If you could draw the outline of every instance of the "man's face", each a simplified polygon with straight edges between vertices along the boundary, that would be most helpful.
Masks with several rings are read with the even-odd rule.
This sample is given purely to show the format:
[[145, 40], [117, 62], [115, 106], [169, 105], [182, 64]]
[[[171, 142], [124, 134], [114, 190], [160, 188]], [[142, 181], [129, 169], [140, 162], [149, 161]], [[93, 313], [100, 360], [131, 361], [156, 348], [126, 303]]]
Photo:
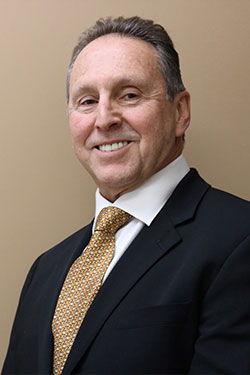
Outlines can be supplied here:
[[[70, 82], [69, 117], [71, 131], [75, 153], [82, 164], [92, 176], [99, 188], [102, 195], [112, 202], [123, 193], [133, 190], [155, 173], [167, 165], [181, 153], [182, 147], [181, 137], [188, 125], [188, 96], [186, 92], [178, 94], [173, 102], [167, 101], [165, 81], [159, 69], [155, 48], [150, 44], [138, 39], [111, 34], [99, 38], [90, 43], [81, 51], [74, 64]], [[183, 109], [186, 109], [186, 124], [180, 122], [180, 118], [184, 118]]]

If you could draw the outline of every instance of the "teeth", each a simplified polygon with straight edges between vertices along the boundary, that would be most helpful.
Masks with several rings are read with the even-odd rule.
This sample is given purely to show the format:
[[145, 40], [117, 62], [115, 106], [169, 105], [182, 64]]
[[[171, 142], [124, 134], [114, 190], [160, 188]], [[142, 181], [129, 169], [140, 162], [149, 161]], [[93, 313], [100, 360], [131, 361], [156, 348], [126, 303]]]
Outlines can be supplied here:
[[111, 144], [100, 145], [99, 148], [101, 150], [107, 152], [116, 150], [121, 148], [127, 145], [129, 143], [126, 141], [122, 141], [124, 142], [118, 142]]

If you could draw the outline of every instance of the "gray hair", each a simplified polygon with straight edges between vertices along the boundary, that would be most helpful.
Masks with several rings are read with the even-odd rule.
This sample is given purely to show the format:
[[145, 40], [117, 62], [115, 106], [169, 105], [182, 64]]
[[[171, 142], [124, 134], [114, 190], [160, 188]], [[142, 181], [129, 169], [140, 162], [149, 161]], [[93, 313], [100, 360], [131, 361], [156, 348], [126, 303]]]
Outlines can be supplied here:
[[166, 92], [168, 100], [173, 101], [177, 93], [185, 90], [181, 76], [178, 54], [175, 49], [172, 40], [164, 28], [160, 25], [151, 20], [146, 20], [136, 16], [134, 17], [126, 18], [122, 17], [114, 18], [100, 19], [95, 23], [96, 24], [80, 35], [78, 43], [74, 48], [67, 75], [67, 99], [69, 102], [69, 87], [72, 70], [76, 59], [84, 47], [94, 40], [102, 36], [113, 33], [119, 34], [122, 36], [132, 37], [140, 39], [152, 44], [156, 49], [159, 62], [159, 68], [162, 73], [166, 83]]

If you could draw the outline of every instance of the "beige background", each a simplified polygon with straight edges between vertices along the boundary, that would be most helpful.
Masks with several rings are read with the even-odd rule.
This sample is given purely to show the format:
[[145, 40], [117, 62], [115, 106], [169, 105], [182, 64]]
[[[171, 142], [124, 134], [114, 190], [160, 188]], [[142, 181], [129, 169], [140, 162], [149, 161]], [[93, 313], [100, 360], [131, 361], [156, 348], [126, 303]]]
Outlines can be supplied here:
[[0, 195], [1, 257], [0, 366], [5, 355], [10, 330], [22, 284], [29, 267], [38, 255], [89, 221], [93, 215], [94, 199], [94, 186], [73, 155], [67, 121], [65, 99], [65, 75], [71, 52], [79, 34], [101, 16], [136, 15], [154, 19], [165, 26], [173, 38], [180, 55], [184, 82], [192, 95], [192, 126], [188, 132], [185, 153], [190, 165], [198, 168], [202, 176], [220, 188], [230, 191], [246, 199], [250, 199], [249, 185], [250, 181], [249, 164], [250, 132], [249, 127], [250, 105], [250, 48], [249, 44], [250, 26], [250, 0], [26, 0], [0, 0], [0, 115], [1, 119], [0, 142], [0, 168], [1, 172]]

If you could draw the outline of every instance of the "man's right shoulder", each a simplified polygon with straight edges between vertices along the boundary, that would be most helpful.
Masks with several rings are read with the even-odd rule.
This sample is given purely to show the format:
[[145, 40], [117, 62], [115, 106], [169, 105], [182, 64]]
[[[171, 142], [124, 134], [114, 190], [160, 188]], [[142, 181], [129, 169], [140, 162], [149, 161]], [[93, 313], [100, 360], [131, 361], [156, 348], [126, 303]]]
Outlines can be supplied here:
[[67, 237], [63, 240], [57, 244], [40, 255], [34, 263], [39, 263], [40, 266], [43, 263], [49, 263], [54, 262], [53, 263], [62, 258], [66, 259], [72, 256], [73, 253], [77, 252], [82, 251], [88, 242], [91, 235], [93, 221], [91, 223], [75, 232]]

